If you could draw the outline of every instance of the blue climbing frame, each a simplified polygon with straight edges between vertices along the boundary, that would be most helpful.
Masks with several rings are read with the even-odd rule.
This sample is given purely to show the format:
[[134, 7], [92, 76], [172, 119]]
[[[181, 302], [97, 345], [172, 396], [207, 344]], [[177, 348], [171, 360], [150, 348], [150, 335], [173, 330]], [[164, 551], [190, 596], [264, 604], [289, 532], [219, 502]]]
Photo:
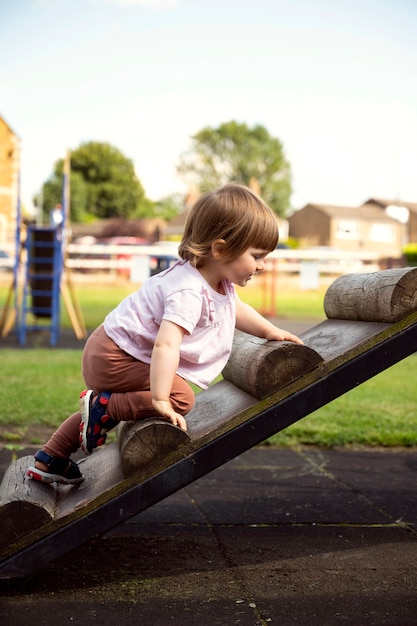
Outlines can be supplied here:
[[60, 324], [60, 285], [63, 266], [62, 241], [62, 229], [57, 227], [43, 227], [29, 226], [25, 247], [27, 256], [24, 274], [22, 299], [17, 314], [17, 326], [20, 345], [25, 345], [27, 332], [34, 330], [50, 330], [50, 343], [53, 347], [58, 343]]

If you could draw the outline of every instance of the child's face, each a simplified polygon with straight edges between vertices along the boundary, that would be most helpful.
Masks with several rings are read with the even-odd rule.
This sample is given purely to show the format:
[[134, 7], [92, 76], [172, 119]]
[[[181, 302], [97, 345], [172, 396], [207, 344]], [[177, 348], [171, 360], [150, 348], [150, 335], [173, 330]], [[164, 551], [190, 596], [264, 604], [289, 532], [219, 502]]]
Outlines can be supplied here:
[[235, 284], [244, 287], [251, 278], [258, 273], [264, 271], [265, 267], [265, 258], [269, 251], [255, 248], [249, 248], [233, 261], [225, 262], [222, 267], [223, 271], [223, 277], [226, 278]]

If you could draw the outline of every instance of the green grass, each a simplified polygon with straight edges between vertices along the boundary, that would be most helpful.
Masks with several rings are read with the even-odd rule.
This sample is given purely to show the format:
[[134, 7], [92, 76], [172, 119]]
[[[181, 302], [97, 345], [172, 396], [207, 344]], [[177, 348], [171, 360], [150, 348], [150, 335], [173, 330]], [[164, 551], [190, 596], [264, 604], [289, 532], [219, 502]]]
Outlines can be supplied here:
[[[417, 446], [417, 406], [413, 382], [417, 377], [417, 354], [411, 356], [271, 438], [268, 443], [283, 445], [315, 444], [322, 446], [346, 446], [353, 445], [376, 446]], [[2, 409], [0, 413], [0, 426], [8, 441], [18, 441], [30, 424], [43, 425], [54, 429], [69, 415], [78, 409], [78, 395], [83, 386], [81, 374], [81, 350], [64, 350], [56, 348], [23, 350], [2, 349]], [[126, 284], [97, 286], [85, 285], [77, 286], [76, 291], [87, 328], [92, 329], [103, 321], [104, 316], [126, 295], [136, 287]], [[279, 318], [319, 320], [324, 319], [323, 304], [324, 291], [306, 292], [285, 290], [277, 295], [278, 313]], [[252, 287], [241, 291], [241, 297], [260, 309], [264, 306], [262, 291]], [[63, 306], [62, 327], [72, 327]], [[0, 286], [0, 312], [6, 296], [6, 289]]]
[[[87, 329], [93, 329], [103, 322], [105, 316], [125, 297], [130, 293], [135, 290], [135, 286], [129, 283], [122, 283], [113, 285], [89, 285], [77, 285], [75, 289], [76, 297], [82, 312], [84, 322]], [[71, 324], [65, 307], [62, 303], [62, 311], [61, 320], [63, 328], [71, 328]]]
[[237, 292], [242, 300], [249, 303], [258, 310], [264, 313], [268, 312], [273, 308], [273, 316], [283, 319], [306, 320], [321, 320], [325, 318], [323, 303], [326, 290], [324, 286], [317, 290], [302, 290], [293, 287], [290, 289], [287, 288], [277, 289], [274, 300], [274, 306], [271, 306], [271, 298], [269, 293], [263, 291], [261, 287], [255, 283], [244, 288], [237, 288]]
[[351, 445], [376, 446], [417, 446], [417, 404], [414, 383], [417, 372], [417, 354], [414, 354], [340, 397], [269, 439], [271, 443], [282, 445], [316, 444], [322, 446], [347, 446]]
[[31, 423], [56, 427], [70, 414], [78, 410], [77, 401], [78, 396], [83, 387], [83, 382], [81, 374], [81, 350], [41, 349], [20, 350], [2, 349], [1, 353], [2, 361], [2, 381], [3, 391], [2, 410], [0, 414], [0, 424], [23, 428]]

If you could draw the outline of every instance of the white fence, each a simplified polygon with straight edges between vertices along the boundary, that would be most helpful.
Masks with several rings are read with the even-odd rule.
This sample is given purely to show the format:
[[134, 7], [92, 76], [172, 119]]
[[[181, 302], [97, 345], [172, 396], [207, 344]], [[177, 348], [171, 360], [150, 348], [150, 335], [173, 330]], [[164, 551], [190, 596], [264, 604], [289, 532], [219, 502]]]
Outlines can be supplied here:
[[[156, 263], [155, 259], [163, 257], [173, 258], [177, 256], [177, 244], [133, 245], [99, 244], [82, 244], [70, 243], [65, 249], [65, 264], [74, 274], [87, 276], [99, 273], [111, 279], [117, 276], [122, 276], [134, 282], [141, 282], [149, 276]], [[322, 248], [308, 250], [278, 249], [267, 255], [266, 273], [294, 276], [300, 275], [301, 283], [304, 277], [310, 282], [316, 275], [339, 275], [349, 273], [371, 272], [379, 269], [379, 258], [377, 253], [364, 252], [358, 253]], [[5, 264], [3, 269], [11, 269], [14, 264], [14, 249], [11, 244], [7, 249], [11, 258]]]
[[[66, 265], [74, 271], [114, 271], [124, 274], [136, 274], [148, 271], [150, 259], [163, 256], [170, 257], [177, 255], [177, 247], [169, 245], [155, 245], [149, 246], [137, 245], [89, 245], [69, 244]], [[277, 249], [267, 256], [267, 270], [283, 272], [294, 274], [300, 273], [308, 265], [314, 265], [319, 273], [334, 274], [354, 273], [368, 271], [378, 271], [378, 254], [368, 252], [356, 253], [327, 249], [307, 250]]]

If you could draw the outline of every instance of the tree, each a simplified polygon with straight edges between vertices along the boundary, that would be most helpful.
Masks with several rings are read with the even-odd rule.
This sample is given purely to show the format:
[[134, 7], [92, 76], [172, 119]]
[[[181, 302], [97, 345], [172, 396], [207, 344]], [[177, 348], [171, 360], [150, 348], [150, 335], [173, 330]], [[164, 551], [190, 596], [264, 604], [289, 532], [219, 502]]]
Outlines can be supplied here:
[[185, 199], [184, 195], [180, 193], [174, 193], [166, 196], [155, 202], [154, 209], [154, 216], [158, 217], [169, 222], [184, 209]]
[[[71, 213], [71, 221], [85, 221], [90, 216], [101, 218], [121, 217], [128, 218], [138, 218], [148, 216], [152, 213], [153, 202], [146, 197], [143, 188], [135, 173], [132, 161], [124, 156], [119, 150], [107, 143], [89, 142], [81, 145], [71, 153], [70, 181]], [[56, 162], [52, 176], [45, 184], [43, 188], [43, 204], [45, 212], [49, 212], [62, 198], [62, 183], [63, 159]], [[40, 203], [39, 197], [35, 199], [35, 205]]]
[[[62, 203], [63, 191], [63, 171], [64, 161], [61, 159], [55, 163], [53, 175], [45, 182], [42, 189], [42, 193], [37, 195], [34, 199], [34, 205], [43, 210], [43, 222], [49, 223], [50, 211], [58, 204]], [[82, 222], [86, 212], [87, 200], [87, 192], [86, 185], [81, 175], [77, 172], [72, 172], [70, 178], [70, 217], [72, 222]]]
[[246, 124], [231, 121], [222, 124], [217, 128], [206, 127], [193, 136], [191, 150], [181, 156], [177, 170], [186, 182], [196, 185], [203, 191], [216, 188], [232, 181], [255, 188], [259, 186], [259, 191], [264, 199], [278, 215], [284, 216], [289, 206], [292, 188], [290, 166], [284, 155], [283, 146], [279, 139], [272, 137], [264, 127], [259, 124], [250, 129]]

